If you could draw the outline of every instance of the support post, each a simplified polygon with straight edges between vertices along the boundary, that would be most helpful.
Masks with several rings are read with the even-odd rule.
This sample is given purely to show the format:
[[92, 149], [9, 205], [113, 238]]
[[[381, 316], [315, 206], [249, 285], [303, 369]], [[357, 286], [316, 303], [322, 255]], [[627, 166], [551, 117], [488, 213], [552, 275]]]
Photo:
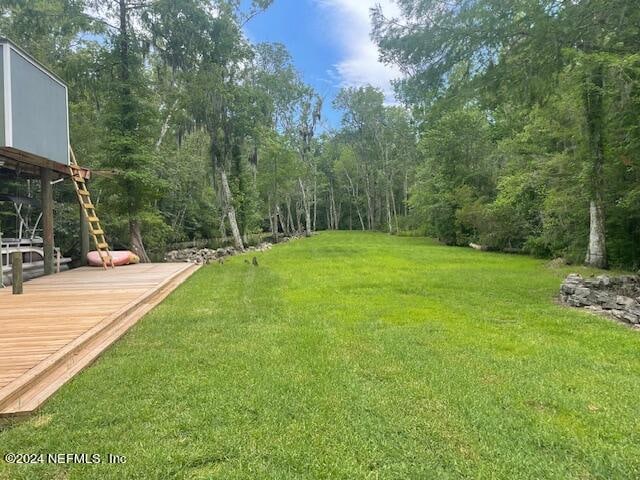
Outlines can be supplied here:
[[41, 167], [40, 171], [41, 175], [41, 196], [43, 235], [44, 265], [44, 274], [49, 275], [54, 273], [54, 237], [53, 214], [53, 194], [51, 182], [52, 174], [51, 170], [47, 168]]
[[23, 294], [23, 277], [22, 252], [14, 252], [11, 254], [12, 268], [12, 288], [13, 294]]
[[[0, 267], [2, 267], [3, 263], [2, 239], [2, 233], [0, 230]], [[5, 288], [4, 279], [4, 275], [0, 270], [0, 288]], [[7, 255], [7, 260], [6, 265], [10, 264], [9, 263], [8, 253]]]
[[89, 223], [86, 215], [84, 210], [82, 206], [79, 207], [80, 215], [80, 265], [85, 266], [87, 265], [87, 256], [89, 252], [90, 246], [89, 227]]

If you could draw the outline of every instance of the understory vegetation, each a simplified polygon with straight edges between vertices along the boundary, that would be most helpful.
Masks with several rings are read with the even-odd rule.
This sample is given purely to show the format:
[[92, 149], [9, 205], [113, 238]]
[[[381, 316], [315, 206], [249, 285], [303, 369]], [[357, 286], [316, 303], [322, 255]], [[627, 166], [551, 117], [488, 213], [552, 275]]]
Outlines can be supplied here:
[[[4, 424], [0, 431], [2, 452], [84, 452], [127, 456], [124, 465], [10, 465], [0, 461], [0, 479], [84, 479], [385, 478], [632, 479], [640, 469], [640, 423], [634, 407], [640, 394], [640, 338], [629, 327], [553, 302], [568, 268], [550, 268], [544, 260], [441, 246], [430, 240], [359, 232], [329, 232], [280, 245], [258, 255], [258, 268], [240, 256], [201, 269], [90, 367], [67, 384], [34, 416]], [[587, 268], [572, 267], [586, 276]]]
[[[481, 0], [446, 2], [439, 0], [398, 0], [400, 16], [388, 19], [380, 8], [372, 9], [373, 35], [384, 61], [400, 67], [404, 75], [395, 83], [397, 104], [371, 86], [345, 87], [335, 99], [324, 99], [304, 82], [283, 44], [251, 44], [242, 28], [269, 7], [272, 0], [196, 0], [140, 2], [136, 0], [54, 0], [29, 2], [0, 2], [0, 29], [69, 83], [71, 140], [81, 163], [93, 169], [91, 188], [115, 248], [132, 248], [143, 258], [161, 258], [167, 244], [215, 238], [243, 246], [252, 234], [269, 231], [274, 238], [332, 228], [425, 233], [453, 246], [475, 242], [491, 249], [523, 252], [593, 265], [633, 268], [640, 266], [640, 61], [640, 10], [634, 1]], [[78, 214], [70, 184], [56, 185], [56, 240], [66, 254], [78, 253]], [[36, 196], [38, 186], [3, 178], [1, 192]], [[321, 117], [327, 100], [343, 112], [342, 126], [332, 129]], [[13, 234], [13, 217], [2, 216], [2, 231]]]

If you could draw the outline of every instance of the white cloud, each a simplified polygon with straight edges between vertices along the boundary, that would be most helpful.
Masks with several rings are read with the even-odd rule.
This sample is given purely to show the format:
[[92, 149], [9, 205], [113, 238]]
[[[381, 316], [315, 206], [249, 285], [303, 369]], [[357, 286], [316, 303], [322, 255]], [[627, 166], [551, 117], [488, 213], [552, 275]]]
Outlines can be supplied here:
[[390, 81], [402, 75], [397, 67], [379, 62], [377, 47], [370, 37], [371, 28], [370, 9], [379, 4], [386, 16], [396, 16], [399, 12], [397, 5], [391, 0], [314, 0], [327, 12], [329, 29], [327, 33], [333, 37], [341, 51], [342, 58], [334, 67], [341, 86], [358, 86], [366, 84], [370, 84], [383, 90], [388, 103], [394, 103], [393, 90]]

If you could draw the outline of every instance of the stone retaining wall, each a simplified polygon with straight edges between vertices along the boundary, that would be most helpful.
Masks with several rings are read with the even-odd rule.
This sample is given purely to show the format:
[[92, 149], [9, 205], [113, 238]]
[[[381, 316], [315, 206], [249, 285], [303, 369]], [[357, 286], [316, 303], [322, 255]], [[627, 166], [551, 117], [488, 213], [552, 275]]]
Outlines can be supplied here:
[[[170, 262], [183, 262], [201, 264], [207, 264], [216, 261], [221, 261], [225, 258], [231, 256], [244, 252], [239, 252], [233, 247], [225, 247], [216, 249], [200, 248], [190, 248], [170, 251], [165, 256], [165, 261]], [[252, 252], [265, 251], [271, 249], [272, 243], [264, 242], [255, 247], [251, 246], [246, 248], [245, 252]]]
[[615, 277], [603, 275], [592, 278], [584, 278], [577, 274], [569, 274], [561, 286], [561, 301], [569, 306], [585, 308], [595, 311], [607, 313], [619, 320], [634, 325], [640, 324], [640, 276], [630, 275]]
[[[272, 248], [273, 244], [269, 242], [263, 242], [255, 246], [250, 246], [245, 248], [244, 252], [239, 252], [232, 246], [215, 249], [201, 248], [196, 247], [173, 250], [165, 254], [165, 262], [183, 262], [201, 264], [207, 264], [216, 261], [223, 262], [226, 257], [234, 256], [239, 253], [256, 252], [260, 252], [268, 250]], [[283, 243], [302, 238], [302, 236], [295, 235], [286, 237], [280, 237], [279, 242]]]

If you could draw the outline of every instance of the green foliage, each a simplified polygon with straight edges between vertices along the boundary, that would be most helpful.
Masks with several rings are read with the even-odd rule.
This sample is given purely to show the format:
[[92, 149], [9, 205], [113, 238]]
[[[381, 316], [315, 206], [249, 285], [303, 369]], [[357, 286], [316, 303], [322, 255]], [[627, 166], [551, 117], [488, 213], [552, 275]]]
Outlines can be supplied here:
[[213, 173], [211, 169], [209, 150], [209, 139], [204, 131], [196, 131], [185, 136], [179, 148], [175, 143], [164, 143], [160, 151], [159, 156], [162, 162], [161, 169], [158, 173], [165, 179], [166, 187], [158, 203], [158, 208], [169, 229], [168, 243], [176, 243], [194, 239], [207, 239], [215, 236], [218, 223], [216, 216], [215, 194], [212, 181]]
[[422, 136], [419, 147], [424, 159], [417, 172], [416, 181], [411, 190], [410, 204], [426, 224], [428, 233], [451, 245], [465, 245], [476, 238], [480, 221], [474, 217], [474, 212], [481, 210], [478, 202], [491, 198], [495, 189], [495, 159], [492, 155], [492, 146], [490, 126], [485, 114], [473, 107], [449, 112], [429, 125]]
[[[413, 108], [417, 119], [425, 125], [421, 141], [426, 157], [410, 201], [423, 217], [428, 230], [449, 243], [465, 243], [469, 237], [492, 248], [522, 249], [538, 255], [561, 255], [576, 261], [584, 257], [589, 237], [589, 205], [592, 201], [604, 215], [609, 261], [615, 265], [639, 267], [640, 233], [637, 210], [638, 160], [640, 153], [637, 117], [640, 112], [638, 59], [640, 10], [626, 0], [568, 2], [521, 0], [478, 0], [445, 3], [435, 0], [399, 0], [400, 19], [385, 18], [380, 7], [373, 10], [374, 35], [383, 59], [411, 73], [396, 83], [398, 94]], [[452, 114], [477, 107], [492, 127], [488, 145], [498, 154], [478, 170], [485, 176], [474, 186], [467, 179], [468, 173], [462, 171], [470, 154], [482, 157], [483, 147], [473, 144], [473, 130], [464, 135], [455, 121], [445, 124]], [[475, 194], [459, 191], [460, 185], [471, 186]], [[434, 167], [434, 157], [447, 168]], [[481, 129], [479, 138], [487, 138]]]

